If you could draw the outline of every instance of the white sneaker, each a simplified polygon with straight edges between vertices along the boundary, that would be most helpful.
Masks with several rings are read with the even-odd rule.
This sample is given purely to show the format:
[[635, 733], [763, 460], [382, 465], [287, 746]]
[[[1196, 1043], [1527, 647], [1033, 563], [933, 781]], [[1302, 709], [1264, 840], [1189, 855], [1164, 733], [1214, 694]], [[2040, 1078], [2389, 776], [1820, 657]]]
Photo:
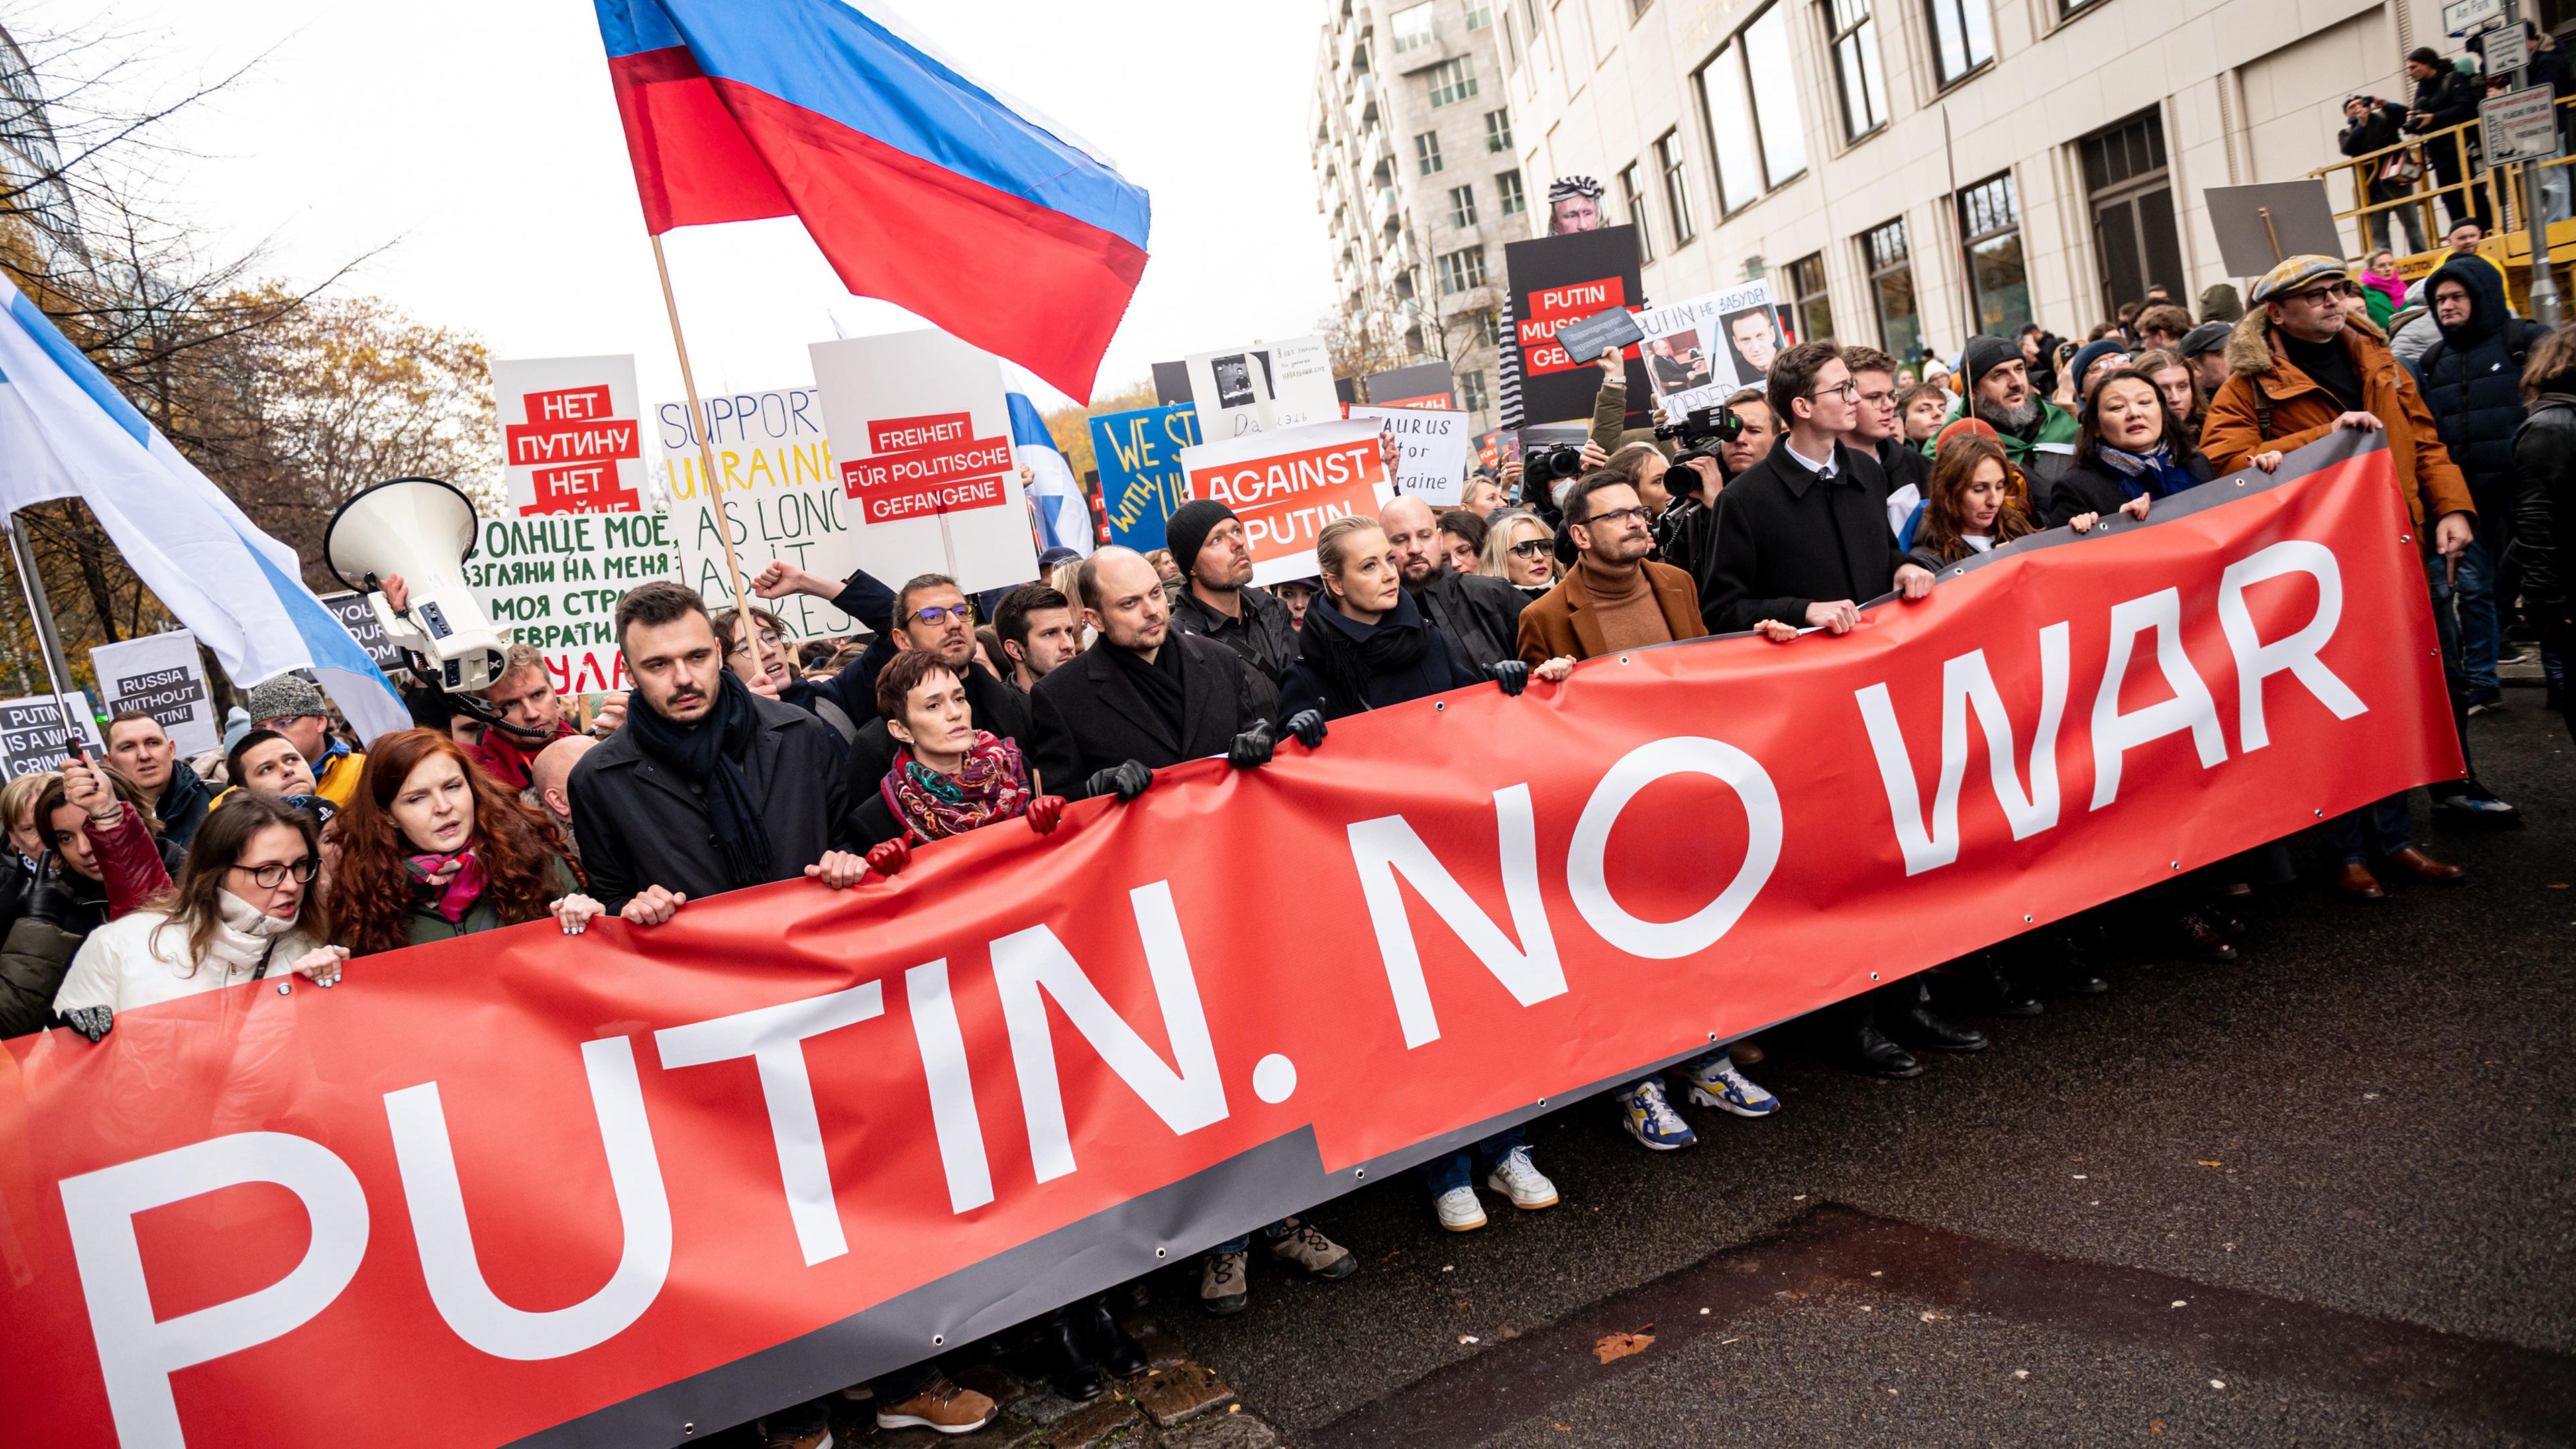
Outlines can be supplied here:
[[1487, 1218], [1472, 1185], [1463, 1185], [1440, 1194], [1434, 1202], [1440, 1225], [1450, 1232], [1467, 1232], [1483, 1228], [1487, 1223]]
[[1553, 1183], [1533, 1166], [1526, 1145], [1513, 1148], [1488, 1177], [1488, 1188], [1507, 1196], [1516, 1208], [1524, 1210], [1540, 1210], [1557, 1205], [1559, 1198]]

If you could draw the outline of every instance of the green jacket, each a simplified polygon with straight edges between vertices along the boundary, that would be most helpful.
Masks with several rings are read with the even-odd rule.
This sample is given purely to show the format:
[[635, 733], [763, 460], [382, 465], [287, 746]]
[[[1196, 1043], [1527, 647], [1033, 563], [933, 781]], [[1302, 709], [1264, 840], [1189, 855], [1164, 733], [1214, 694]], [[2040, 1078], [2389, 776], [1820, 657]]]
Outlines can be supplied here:
[[[452, 923], [428, 908], [416, 908], [408, 923], [406, 944], [414, 946], [497, 929], [504, 924], [499, 918], [497, 908], [487, 899], [479, 900], [465, 914], [460, 922]], [[581, 883], [562, 857], [549, 855], [557, 895], [572, 893], [581, 890]]]
[[[2010, 461], [2027, 475], [2035, 485], [2054, 480], [2071, 466], [2080, 428], [2075, 416], [2043, 398], [2038, 400], [2041, 411], [2039, 426], [2030, 438], [2000, 432], [2000, 441]], [[1966, 415], [1966, 401], [1963, 396], [1953, 407], [1944, 426]], [[1938, 432], [1917, 446], [1927, 457], [1934, 456]]]

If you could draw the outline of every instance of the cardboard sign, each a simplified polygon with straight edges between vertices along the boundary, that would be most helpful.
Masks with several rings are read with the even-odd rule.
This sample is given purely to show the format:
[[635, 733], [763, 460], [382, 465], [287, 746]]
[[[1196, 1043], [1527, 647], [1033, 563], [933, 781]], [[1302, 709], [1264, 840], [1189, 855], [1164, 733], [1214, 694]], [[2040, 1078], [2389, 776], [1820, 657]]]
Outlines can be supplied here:
[[2324, 179], [2307, 179], [2205, 188], [2204, 198], [2213, 232], [2220, 246], [2224, 269], [2233, 276], [2260, 277], [2289, 256], [2310, 253], [2340, 257], [2344, 246]]
[[880, 579], [896, 582], [927, 572], [948, 572], [968, 594], [1027, 582], [1037, 576], [1035, 544], [1017, 467], [999, 365], [993, 357], [943, 332], [926, 330], [810, 344], [825, 433], [838, 440], [834, 464], [856, 525], [850, 558]]
[[1183, 450], [1181, 459], [1192, 499], [1209, 498], [1227, 504], [1241, 520], [1254, 563], [1254, 585], [1317, 575], [1314, 546], [1317, 534], [1333, 519], [1356, 513], [1373, 515], [1392, 496], [1381, 452], [1378, 423], [1334, 422], [1221, 441]]
[[[1635, 227], [1622, 226], [1507, 243], [1504, 254], [1515, 329], [1511, 344], [1520, 369], [1520, 417], [1541, 423], [1589, 417], [1600, 386], [1596, 359], [1574, 359], [1554, 340], [1560, 328], [1610, 308], [1642, 309], [1643, 293]], [[1645, 427], [1651, 417], [1652, 386], [1637, 350], [1627, 350], [1628, 426]]]
[[[60, 704], [51, 695], [0, 700], [0, 781], [60, 768], [66, 737]], [[87, 712], [87, 694], [75, 691], [67, 696], [80, 712], [74, 723], [97, 757], [103, 758], [105, 750], [94, 721]]]
[[554, 689], [569, 694], [628, 689], [629, 681], [613, 627], [619, 597], [641, 582], [679, 578], [679, 560], [669, 532], [669, 514], [654, 512], [582, 513], [483, 521], [478, 551], [462, 565], [466, 583], [485, 606], [496, 628], [541, 651]]
[[578, 512], [632, 512], [644, 508], [638, 391], [632, 355], [578, 358], [493, 361], [490, 366], [502, 435], [507, 493], [512, 516]]
[[1292, 428], [1339, 418], [1341, 404], [1331, 376], [1329, 352], [1318, 338], [1300, 336], [1274, 344], [1192, 355], [1185, 364], [1202, 437], [1214, 439]]
[[1392, 485], [1396, 493], [1417, 497], [1436, 508], [1452, 508], [1463, 502], [1464, 483], [1469, 466], [1468, 414], [1459, 411], [1422, 409], [1402, 406], [1353, 406], [1347, 410], [1352, 421], [1376, 421], [1382, 438], [1390, 439], [1397, 449]]
[[219, 746], [221, 730], [209, 696], [208, 683], [195, 636], [187, 630], [178, 630], [128, 641], [94, 646], [90, 654], [109, 717], [130, 710], [145, 710], [160, 723], [181, 754], [195, 754]]
[[2493, 96], [2480, 103], [2480, 114], [2485, 158], [2489, 164], [2520, 160], [2549, 160], [2558, 154], [2555, 95], [2552, 87], [2544, 84]]
[[1361, 379], [1369, 406], [1449, 409], [1456, 409], [1454, 370], [1447, 361], [1433, 361], [1369, 374]]
[[1637, 321], [1645, 336], [1645, 365], [1658, 409], [1667, 422], [1697, 409], [1715, 407], [1740, 387], [1763, 385], [1771, 362], [1783, 345], [1781, 324], [1767, 277], [1641, 313]]
[[390, 641], [363, 595], [350, 590], [319, 596], [319, 600], [379, 668], [390, 673], [403, 667], [402, 651]]
[[[858, 505], [845, 493], [822, 422], [819, 392], [809, 387], [701, 397], [721, 492], [723, 527], [729, 530], [746, 580], [775, 559], [836, 579], [859, 567], [856, 542]], [[653, 487], [667, 502], [682, 578], [718, 612], [735, 604], [717, 513], [705, 484], [697, 430], [685, 400], [659, 404], [652, 414], [659, 456]], [[861, 627], [825, 600], [794, 595], [755, 603], [778, 615], [792, 641], [847, 636]]]
[[1099, 464], [1100, 494], [1108, 542], [1143, 552], [1165, 547], [1165, 525], [1170, 513], [1189, 497], [1181, 460], [1182, 450], [1200, 444], [1194, 408], [1187, 403], [1090, 417], [1089, 421], [1095, 458]]

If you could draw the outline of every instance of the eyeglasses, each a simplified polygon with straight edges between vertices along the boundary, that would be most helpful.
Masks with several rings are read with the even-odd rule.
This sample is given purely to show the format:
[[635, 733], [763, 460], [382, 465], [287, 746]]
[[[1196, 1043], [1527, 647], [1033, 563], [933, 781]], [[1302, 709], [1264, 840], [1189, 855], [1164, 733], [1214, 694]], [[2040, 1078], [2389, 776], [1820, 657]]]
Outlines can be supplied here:
[[1552, 551], [1551, 541], [1543, 539], [1529, 539], [1508, 545], [1508, 553], [1525, 561], [1535, 561], [1545, 557]]
[[1855, 380], [1847, 379], [1840, 384], [1827, 387], [1822, 385], [1806, 395], [1809, 399], [1819, 398], [1828, 394], [1838, 394], [1847, 399], [1855, 398], [1858, 393], [1858, 386]]
[[1634, 506], [1627, 508], [1608, 510], [1593, 514], [1585, 523], [1587, 527], [1617, 526], [1632, 521], [1642, 523], [1651, 522], [1651, 510], [1643, 506]]
[[952, 617], [960, 622], [971, 622], [971, 606], [965, 603], [948, 606], [925, 606], [913, 611], [912, 617], [925, 624], [937, 625]]
[[2358, 294], [2356, 288], [2348, 282], [2336, 282], [2295, 293], [2295, 297], [2315, 303], [2327, 301], [2338, 302]]
[[[768, 630], [760, 630], [757, 637], [760, 644], [771, 650], [783, 649], [785, 641], [783, 634]], [[730, 658], [751, 653], [750, 643], [738, 641], [727, 652], [726, 657]]]
[[310, 883], [316, 876], [320, 867], [318, 858], [308, 856], [291, 864], [273, 863], [256, 866], [236, 865], [230, 868], [248, 873], [261, 889], [275, 889], [281, 886], [290, 874], [299, 883]]

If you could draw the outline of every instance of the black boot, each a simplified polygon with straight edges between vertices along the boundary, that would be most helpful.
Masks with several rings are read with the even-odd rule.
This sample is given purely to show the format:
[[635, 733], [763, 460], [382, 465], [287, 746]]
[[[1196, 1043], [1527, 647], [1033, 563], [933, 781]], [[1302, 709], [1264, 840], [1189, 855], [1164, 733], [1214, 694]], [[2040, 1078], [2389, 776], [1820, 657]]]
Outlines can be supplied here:
[[2070, 930], [2053, 934], [2044, 949], [2054, 953], [2054, 964], [2040, 973], [2058, 993], [2068, 995], [2098, 995], [2109, 991], [2109, 983], [2100, 976], [2094, 964], [2095, 957], [2085, 937], [2090, 933], [2080, 930]]
[[1047, 1314], [1038, 1329], [1039, 1360], [1057, 1395], [1077, 1403], [1099, 1397], [1108, 1388], [1078, 1330], [1077, 1310], [1068, 1306]]
[[1919, 1076], [1924, 1068], [1910, 1053], [1893, 1041], [1872, 1021], [1864, 1021], [1858, 1026], [1855, 1040], [1859, 1066], [1867, 1073], [1891, 1079], [1905, 1079]]
[[1126, 1379], [1146, 1372], [1149, 1358], [1141, 1345], [1118, 1324], [1104, 1294], [1070, 1310], [1093, 1357], [1113, 1378]]
[[1956, 984], [1973, 1008], [2006, 1017], [2028, 1017], [2042, 1014], [2044, 1007], [2037, 998], [2019, 986], [2006, 968], [2001, 947], [1964, 957], [1935, 970], [1947, 982]]
[[1971, 1053], [1985, 1050], [1989, 1040], [1981, 1031], [1952, 1025], [1933, 1015], [1924, 1001], [1916, 999], [1891, 1005], [1881, 1016], [1890, 1034], [1909, 1047], [1951, 1053]]

